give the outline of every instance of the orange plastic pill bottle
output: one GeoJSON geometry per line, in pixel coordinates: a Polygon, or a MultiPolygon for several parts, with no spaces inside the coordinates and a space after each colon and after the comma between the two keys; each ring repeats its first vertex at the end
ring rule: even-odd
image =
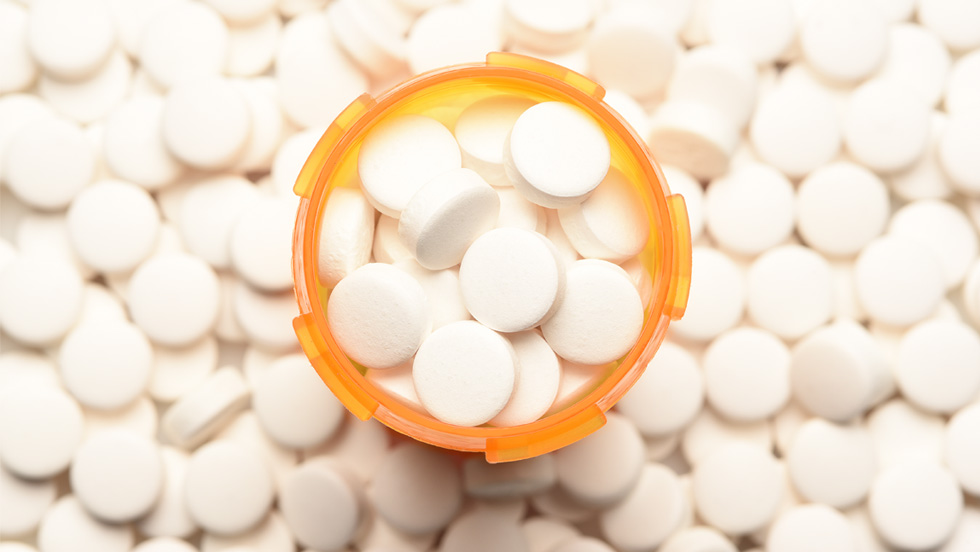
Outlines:
{"type": "Polygon", "coordinates": [[[300,314],[293,322],[301,347],[324,382],[354,415],[365,420],[373,417],[393,429],[416,439],[442,448],[485,453],[488,462],[517,461],[550,452],[583,438],[605,424],[605,414],[635,383],[662,343],[670,321],[682,317],[687,301],[691,267],[691,242],[686,210],[681,195],[671,195],[661,170],[642,141],[623,119],[602,101],[605,91],[592,81],[568,69],[538,59],[507,53],[490,53],[485,63],[450,67],[417,76],[374,98],[364,94],[348,106],[326,130],[301,170],[294,189],[300,200],[294,235],[293,272],[300,314]],[[325,314],[330,290],[321,284],[316,271],[320,220],[328,197],[335,187],[357,186],[357,157],[362,140],[377,123],[391,117],[409,113],[430,116],[452,129],[461,111],[478,100],[501,94],[520,96],[537,101],[565,101],[586,110],[601,125],[611,145],[612,165],[624,173],[640,193],[649,221],[649,242],[639,257],[654,286],[645,308],[645,321],[638,343],[620,360],[607,366],[596,383],[534,423],[512,427],[460,427],[446,424],[395,399],[366,379],[361,368],[349,360],[331,335],[325,314]]]}

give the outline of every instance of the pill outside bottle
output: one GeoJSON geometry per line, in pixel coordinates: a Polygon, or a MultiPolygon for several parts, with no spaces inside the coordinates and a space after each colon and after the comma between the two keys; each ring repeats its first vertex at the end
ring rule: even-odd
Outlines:
{"type": "Polygon", "coordinates": [[[517,54],[490,53],[485,63],[448,67],[413,77],[375,98],[364,94],[349,105],[326,130],[300,171],[294,190],[300,201],[294,233],[293,272],[300,313],[293,325],[303,350],[324,382],[350,411],[362,421],[374,417],[392,429],[416,439],[442,448],[485,453],[488,462],[516,461],[551,452],[585,437],[605,424],[605,414],[637,380],[663,341],[670,321],[684,315],[690,283],[691,259],[690,230],[683,198],[677,194],[671,195],[662,171],[642,141],[623,119],[601,100],[606,92],[596,83],[564,67],[517,54]],[[321,213],[331,191],[337,187],[358,187],[357,158],[362,140],[379,121],[403,114],[420,114],[432,117],[452,130],[461,111],[476,101],[502,93],[542,101],[563,101],[584,109],[599,123],[610,142],[613,166],[623,172],[640,193],[650,223],[648,244],[639,256],[653,283],[653,292],[645,309],[645,321],[639,340],[621,361],[611,364],[597,386],[535,422],[515,427],[460,427],[444,423],[395,399],[363,377],[364,369],[351,362],[331,335],[325,313],[330,290],[320,283],[316,270],[321,213]]]}

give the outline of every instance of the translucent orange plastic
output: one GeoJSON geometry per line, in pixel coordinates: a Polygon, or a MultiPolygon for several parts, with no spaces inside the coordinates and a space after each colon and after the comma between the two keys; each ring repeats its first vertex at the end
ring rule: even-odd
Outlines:
{"type": "Polygon", "coordinates": [[[352,413],[363,420],[373,417],[393,429],[421,441],[444,448],[485,453],[488,462],[520,460],[550,452],[581,439],[605,424],[605,414],[634,384],[659,347],[671,320],[680,318],[686,306],[690,281],[691,249],[689,225],[682,196],[671,194],[659,167],[635,132],[603,100],[604,90],[593,81],[562,67],[517,54],[491,53],[483,64],[461,65],[423,74],[399,85],[375,99],[365,94],[348,106],[326,130],[299,174],[294,191],[301,199],[294,234],[293,271],[300,312],[293,325],[303,349],[324,382],[352,413]],[[481,99],[505,93],[542,101],[558,100],[577,105],[592,115],[604,130],[611,144],[613,166],[622,171],[639,191],[649,219],[649,244],[639,256],[653,281],[653,293],[645,309],[645,322],[638,342],[623,359],[610,365],[606,377],[567,405],[533,423],[514,427],[456,427],[406,406],[370,383],[363,375],[363,369],[350,361],[330,333],[325,314],[329,290],[318,281],[316,266],[321,212],[333,188],[359,186],[355,164],[363,137],[380,121],[399,114],[416,113],[433,117],[452,129],[462,109],[481,99]]]}

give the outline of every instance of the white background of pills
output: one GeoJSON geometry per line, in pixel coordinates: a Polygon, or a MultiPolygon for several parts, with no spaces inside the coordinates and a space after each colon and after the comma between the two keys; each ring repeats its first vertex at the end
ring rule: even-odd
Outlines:
{"type": "Polygon", "coordinates": [[[980,548],[980,267],[980,3],[975,0],[333,0],[0,0],[0,552],[176,552],[397,551],[723,552],[758,549],[773,552],[923,550],[974,552],[980,548]],[[501,466],[424,447],[372,423],[353,422],[298,353],[290,321],[296,312],[289,268],[295,176],[319,135],[343,106],[363,92],[378,92],[412,74],[501,49],[547,58],[590,76],[608,89],[607,100],[649,141],[673,189],[687,199],[695,244],[690,306],[640,381],[598,433],[558,453],[501,466]]]}

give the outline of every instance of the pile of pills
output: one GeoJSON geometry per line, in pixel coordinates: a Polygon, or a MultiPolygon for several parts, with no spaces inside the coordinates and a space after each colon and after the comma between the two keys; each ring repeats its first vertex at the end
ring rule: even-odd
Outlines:
{"type": "MultiPolygon", "coordinates": [[[[763,552],[977,551],[980,533],[980,3],[958,0],[0,0],[0,552],[763,552]],[[606,89],[605,99],[644,138],[688,208],[694,247],[690,301],[643,375],[595,433],[552,454],[493,466],[482,457],[434,449],[345,413],[296,345],[290,260],[297,201],[291,190],[301,166],[333,118],[360,93],[376,94],[415,74],[503,50],[544,58],[592,78],[606,89]]],[[[520,426],[589,387],[600,364],[614,360],[635,340],[627,307],[583,335],[581,320],[562,311],[595,307],[595,287],[620,306],[650,301],[636,254],[647,224],[631,225],[630,192],[573,106],[498,96],[470,110],[452,129],[423,117],[385,120],[361,151],[358,185],[336,188],[324,208],[318,277],[356,319],[333,322],[357,344],[370,326],[372,347],[345,346],[372,383],[398,399],[457,425],[520,426]],[[517,275],[527,295],[501,294],[517,275]],[[455,385],[452,374],[479,381],[480,390],[455,385]]]]}

